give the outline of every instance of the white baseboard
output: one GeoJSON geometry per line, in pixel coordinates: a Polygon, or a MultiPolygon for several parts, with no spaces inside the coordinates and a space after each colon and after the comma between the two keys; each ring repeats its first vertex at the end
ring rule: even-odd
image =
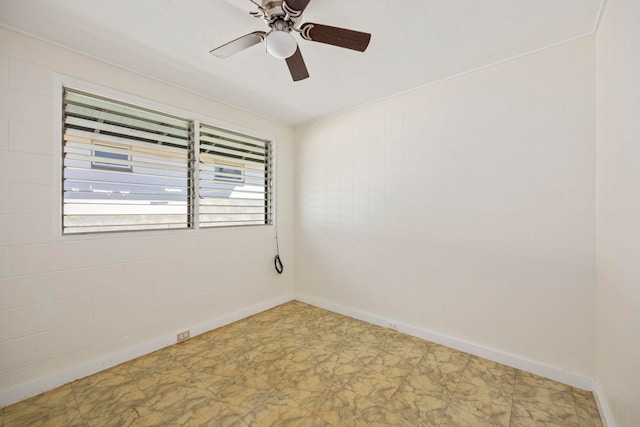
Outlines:
{"type": "Polygon", "coordinates": [[[543,364],[521,357],[456,338],[388,319],[335,304],[306,295],[296,294],[296,300],[383,327],[388,327],[392,323],[398,326],[398,331],[413,336],[433,342],[522,370],[574,387],[589,391],[593,390],[593,379],[588,377],[543,364]]]}
{"type": "MultiPolygon", "coordinates": [[[[80,365],[50,374],[32,381],[16,385],[7,389],[0,391],[0,408],[4,407],[76,380],[85,377],[176,343],[176,334],[172,333],[158,337],[86,362],[80,365]]],[[[293,295],[289,294],[271,299],[189,327],[192,337],[226,325],[293,300],[293,295]]]]}
{"type": "Polygon", "coordinates": [[[595,379],[593,389],[593,393],[599,412],[601,416],[604,427],[617,427],[610,407],[606,399],[604,398],[605,394],[599,382],[595,379]]]}

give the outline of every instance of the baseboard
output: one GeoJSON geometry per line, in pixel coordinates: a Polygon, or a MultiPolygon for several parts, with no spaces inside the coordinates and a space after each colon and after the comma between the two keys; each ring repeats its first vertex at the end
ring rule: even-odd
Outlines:
{"type": "Polygon", "coordinates": [[[610,407],[605,397],[604,398],[605,394],[599,382],[595,379],[593,387],[593,393],[599,412],[601,416],[604,427],[618,427],[615,421],[610,407]]]}
{"type": "MultiPolygon", "coordinates": [[[[170,333],[123,349],[86,362],[80,365],[56,372],[35,380],[17,385],[4,390],[0,391],[0,408],[4,407],[76,380],[96,373],[176,343],[176,333],[170,333]]],[[[289,294],[265,301],[189,327],[192,337],[226,325],[293,300],[293,295],[289,294]]]]}
{"type": "Polygon", "coordinates": [[[388,327],[392,323],[397,327],[397,331],[433,342],[522,370],[568,385],[585,390],[592,391],[593,387],[593,379],[574,373],[526,359],[520,356],[514,355],[453,337],[380,317],[372,314],[335,304],[303,294],[296,294],[296,300],[383,327],[388,327]]]}

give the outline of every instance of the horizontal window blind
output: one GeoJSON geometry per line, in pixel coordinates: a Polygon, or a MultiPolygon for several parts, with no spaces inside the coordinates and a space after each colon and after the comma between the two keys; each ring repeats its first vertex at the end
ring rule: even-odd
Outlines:
{"type": "Polygon", "coordinates": [[[63,234],[175,228],[187,228],[192,223],[193,203],[191,193],[193,175],[192,136],[192,121],[67,88],[64,92],[63,119],[63,234]]]}
{"type": "Polygon", "coordinates": [[[200,124],[199,133],[199,227],[208,227],[271,224],[272,218],[272,145],[270,141],[230,131],[206,124],[200,124]]]}

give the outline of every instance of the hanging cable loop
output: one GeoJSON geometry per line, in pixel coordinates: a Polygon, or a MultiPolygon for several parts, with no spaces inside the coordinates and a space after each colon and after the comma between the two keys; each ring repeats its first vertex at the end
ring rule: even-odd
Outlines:
{"type": "Polygon", "coordinates": [[[274,261],[275,270],[276,270],[278,274],[282,274],[284,268],[279,255],[276,255],[274,261]]]}
{"type": "Polygon", "coordinates": [[[277,220],[275,225],[275,229],[276,251],[276,255],[274,259],[274,263],[275,269],[278,274],[282,274],[284,267],[282,262],[280,258],[279,251],[278,230],[277,220]]]}

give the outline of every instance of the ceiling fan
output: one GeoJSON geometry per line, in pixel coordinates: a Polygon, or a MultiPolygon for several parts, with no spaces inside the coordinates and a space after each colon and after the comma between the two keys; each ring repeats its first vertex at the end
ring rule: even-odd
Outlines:
{"type": "Polygon", "coordinates": [[[367,49],[372,34],[342,28],[312,23],[299,24],[303,12],[311,0],[227,0],[228,2],[246,10],[249,2],[256,6],[258,10],[249,10],[251,15],[264,20],[270,28],[269,32],[261,31],[255,31],[213,49],[209,52],[218,58],[225,58],[266,40],[266,49],[271,55],[281,59],[285,59],[293,80],[298,81],[308,78],[309,74],[299,47],[291,32],[298,32],[303,39],[327,44],[363,52],[367,49]]]}

